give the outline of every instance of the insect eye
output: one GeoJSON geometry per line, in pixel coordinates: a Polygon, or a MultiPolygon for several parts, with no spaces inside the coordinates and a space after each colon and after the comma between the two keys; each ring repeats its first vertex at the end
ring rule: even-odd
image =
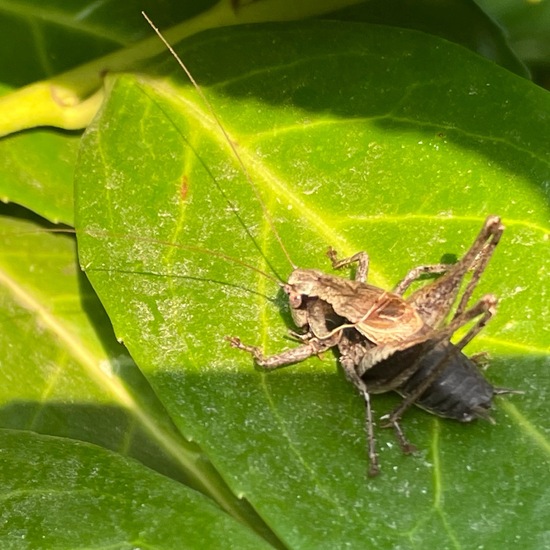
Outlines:
{"type": "Polygon", "coordinates": [[[302,298],[301,294],[299,294],[291,290],[289,292],[289,303],[292,309],[299,309],[302,304],[302,298]]]}

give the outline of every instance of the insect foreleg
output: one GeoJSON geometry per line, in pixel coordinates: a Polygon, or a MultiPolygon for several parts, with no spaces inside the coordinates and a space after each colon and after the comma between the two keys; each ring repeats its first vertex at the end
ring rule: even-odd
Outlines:
{"type": "MultiPolygon", "coordinates": [[[[307,298],[305,306],[307,313],[307,320],[309,328],[313,335],[320,339],[326,340],[336,334],[336,328],[344,322],[344,319],[336,315],[332,306],[325,301],[317,298],[307,298]]],[[[335,337],[336,344],[340,336],[335,337]]]]}

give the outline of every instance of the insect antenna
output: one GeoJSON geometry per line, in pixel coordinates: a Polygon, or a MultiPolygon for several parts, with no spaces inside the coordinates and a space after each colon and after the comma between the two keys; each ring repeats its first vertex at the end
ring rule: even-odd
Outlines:
{"type": "MultiPolygon", "coordinates": [[[[266,272],[244,261],[219,251],[215,251],[196,246],[170,242],[158,239],[141,236],[140,241],[158,245],[169,246],[175,247],[183,250],[187,250],[216,257],[251,270],[263,276],[281,287],[285,285],[280,280],[266,272]]],[[[18,232],[17,235],[47,233],[77,235],[83,232],[73,228],[66,227],[64,228],[47,228],[18,232]]],[[[134,241],[136,237],[128,235],[95,230],[93,231],[88,230],[83,233],[93,237],[114,237],[134,241]]]]}
{"type": "MultiPolygon", "coordinates": [[[[265,218],[268,222],[272,233],[275,237],[288,262],[294,271],[297,267],[291,258],[285,246],[279,233],[276,229],[274,222],[259,192],[234,143],[227,132],[209,101],[189,70],[180,57],[147,15],[143,10],[142,15],[150,26],[185,73],[207,108],[215,123],[223,135],[230,147],[241,169],[261,208],[265,218]]],[[[233,212],[238,212],[233,203],[224,193],[226,199],[233,212]]]]}

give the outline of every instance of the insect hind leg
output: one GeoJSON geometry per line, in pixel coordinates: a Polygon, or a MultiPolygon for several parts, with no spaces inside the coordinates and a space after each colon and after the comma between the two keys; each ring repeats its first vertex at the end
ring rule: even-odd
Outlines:
{"type": "Polygon", "coordinates": [[[401,426],[398,420],[392,420],[391,425],[393,428],[397,439],[404,454],[414,454],[417,450],[416,446],[409,441],[405,435],[401,426]]]}
{"type": "Polygon", "coordinates": [[[460,300],[454,315],[454,319],[461,317],[465,311],[469,301],[499,241],[504,229],[498,216],[488,216],[480,232],[471,247],[461,259],[455,264],[448,266],[446,272],[437,280],[418,289],[406,301],[416,308],[426,324],[432,327],[438,327],[445,320],[452,308],[460,291],[462,281],[468,272],[472,271],[472,275],[460,300]]]}
{"type": "MultiPolygon", "coordinates": [[[[454,353],[460,353],[463,348],[486,324],[494,314],[496,306],[496,299],[491,295],[486,295],[474,306],[452,321],[447,328],[434,331],[431,336],[426,338],[426,341],[431,341],[433,346],[448,340],[456,330],[473,319],[480,316],[476,323],[458,343],[449,348],[448,353],[439,360],[430,373],[414,390],[405,397],[398,407],[382,418],[387,421],[384,427],[393,427],[398,431],[398,423],[402,416],[424,393],[442,372],[454,353]]],[[[412,375],[419,367],[423,358],[419,356],[407,370],[412,375]]],[[[403,344],[403,348],[408,347],[403,344]]]]}
{"type": "Polygon", "coordinates": [[[473,274],[455,312],[455,318],[462,314],[488,263],[491,258],[504,230],[504,226],[500,222],[500,218],[496,216],[489,216],[486,221],[482,230],[472,248],[474,248],[478,242],[484,242],[484,245],[473,261],[473,274]]]}

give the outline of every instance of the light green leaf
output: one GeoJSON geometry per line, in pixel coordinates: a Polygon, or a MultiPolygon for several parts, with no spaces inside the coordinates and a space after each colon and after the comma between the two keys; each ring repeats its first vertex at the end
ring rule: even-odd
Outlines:
{"type": "MultiPolygon", "coordinates": [[[[158,64],[159,78],[131,75],[116,79],[100,117],[85,135],[77,177],[77,216],[81,262],[122,339],[182,434],[197,441],[237,495],[244,495],[289,548],[310,548],[370,545],[379,548],[458,548],[503,546],[512,539],[531,549],[547,544],[549,495],[541,479],[548,478],[548,428],[544,391],[548,384],[548,318],[550,97],[544,91],[461,48],[420,33],[359,24],[315,23],[295,25],[270,25],[205,33],[178,49],[211,102],[251,178],[250,184],[206,105],[170,61],[158,64]],[[330,244],[345,255],[365,248],[371,256],[371,281],[388,289],[412,267],[465,252],[488,213],[499,213],[508,228],[478,292],[500,295],[499,313],[469,351],[487,349],[492,357],[488,377],[494,384],[525,390],[527,395],[499,399],[495,406],[496,424],[459,425],[416,410],[406,414],[405,429],[421,451],[416,457],[402,457],[390,432],[378,432],[383,476],[367,481],[362,402],[329,355],[269,375],[254,371],[250,357],[228,347],[225,336],[235,335],[272,353],[296,344],[284,338],[292,322],[277,284],[236,262],[192,248],[201,247],[286,276],[291,270],[253,190],[257,189],[296,265],[328,269],[324,252],[330,244]]],[[[388,395],[375,400],[377,417],[388,411],[396,401],[388,395]]]]}
{"type": "Polygon", "coordinates": [[[137,462],[89,444],[19,431],[0,430],[1,485],[0,542],[3,548],[26,548],[39,549],[62,548],[203,548],[207,549],[230,548],[270,548],[267,544],[223,512],[204,496],[174,481],[149,470],[137,462]]]}
{"type": "MultiPolygon", "coordinates": [[[[36,10],[34,0],[24,0],[0,7],[0,44],[3,54],[0,58],[0,97],[0,125],[4,125],[18,113],[21,118],[36,117],[36,113],[45,111],[51,113],[63,105],[62,99],[56,96],[52,82],[44,82],[43,94],[32,97],[24,94],[15,101],[10,101],[10,92],[18,93],[16,87],[48,78],[91,60],[100,60],[102,56],[118,48],[129,46],[143,38],[153,38],[152,31],[141,15],[142,5],[134,1],[118,6],[115,16],[112,4],[99,5],[93,2],[59,3],[54,1],[40,4],[40,10],[36,10]]],[[[73,174],[81,133],[40,129],[30,132],[13,135],[0,141],[0,199],[24,205],[52,222],[73,224],[73,174]]],[[[150,14],[161,27],[184,20],[209,7],[213,2],[197,2],[189,3],[165,3],[162,10],[151,9],[150,14]]],[[[83,72],[77,80],[86,90],[86,94],[101,84],[97,73],[102,71],[101,67],[83,72]]]]}
{"type": "Polygon", "coordinates": [[[59,222],[74,225],[74,214],[73,177],[81,135],[63,135],[50,130],[42,130],[17,135],[0,141],[0,172],[1,178],[0,191],[3,202],[13,202],[24,205],[33,211],[39,213],[45,218],[55,223],[59,222]]]}

